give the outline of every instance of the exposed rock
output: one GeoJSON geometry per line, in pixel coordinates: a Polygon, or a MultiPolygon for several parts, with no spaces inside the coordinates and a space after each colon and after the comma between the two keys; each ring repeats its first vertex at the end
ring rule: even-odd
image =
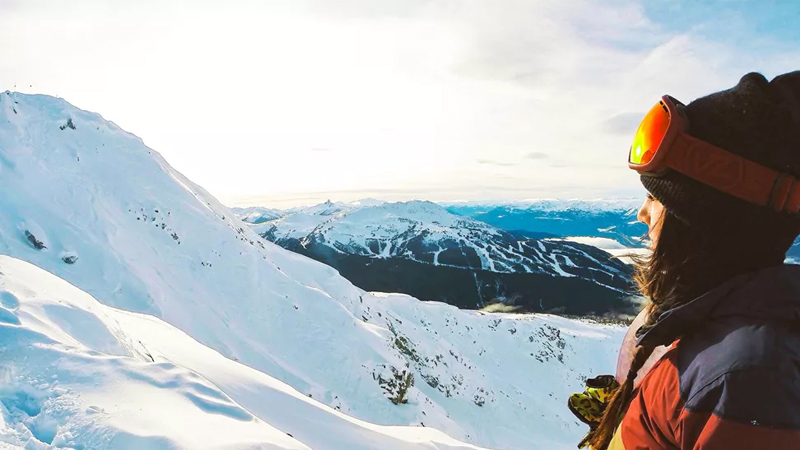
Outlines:
{"type": "Polygon", "coordinates": [[[73,122],[72,118],[69,118],[66,124],[59,127],[61,130],[65,130],[67,128],[74,130],[76,129],[76,127],[73,122]]]}
{"type": "Polygon", "coordinates": [[[25,231],[25,235],[31,245],[38,250],[46,249],[47,248],[42,241],[38,240],[30,231],[26,230],[25,231]]]}

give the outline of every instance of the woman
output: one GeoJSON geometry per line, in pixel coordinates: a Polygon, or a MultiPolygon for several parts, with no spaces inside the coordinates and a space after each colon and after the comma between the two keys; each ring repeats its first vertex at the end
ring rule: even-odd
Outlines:
{"type": "Polygon", "coordinates": [[[734,88],[704,97],[684,106],[670,97],[664,97],[643,120],[631,149],[629,166],[638,172],[649,194],[638,219],[648,225],[653,254],[638,262],[637,284],[649,302],[644,312],[644,325],[636,330],[635,348],[621,358],[623,365],[630,361],[618,376],[621,386],[605,409],[601,423],[590,436],[589,445],[596,450],[672,449],[691,450],[800,449],[800,266],[784,265],[785,256],[800,230],[800,158],[800,70],[769,81],[759,74],[746,74],[734,88]],[[653,358],[653,351],[667,345],[665,354],[653,358]]]}

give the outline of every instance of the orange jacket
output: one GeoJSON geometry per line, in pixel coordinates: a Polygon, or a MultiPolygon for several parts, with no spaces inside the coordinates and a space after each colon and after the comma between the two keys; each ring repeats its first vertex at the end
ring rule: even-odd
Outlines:
{"type": "Polygon", "coordinates": [[[639,337],[639,342],[648,345],[665,345],[680,339],[649,371],[637,387],[632,402],[610,446],[610,450],[717,450],[800,449],[800,266],[778,266],[738,277],[687,304],[663,314],[655,326],[639,337]]]}

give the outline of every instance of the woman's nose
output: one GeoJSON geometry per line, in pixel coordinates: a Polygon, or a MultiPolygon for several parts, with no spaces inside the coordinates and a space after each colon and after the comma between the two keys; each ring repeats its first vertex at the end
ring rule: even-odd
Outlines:
{"type": "Polygon", "coordinates": [[[637,214],[637,220],[642,223],[649,226],[650,222],[648,202],[645,202],[639,210],[637,214]]]}

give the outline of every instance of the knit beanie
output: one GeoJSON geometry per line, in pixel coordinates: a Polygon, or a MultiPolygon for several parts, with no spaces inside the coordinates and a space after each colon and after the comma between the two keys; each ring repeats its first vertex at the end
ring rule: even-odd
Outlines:
{"type": "MultiPolygon", "coordinates": [[[[752,73],[745,75],[735,87],[694,100],[684,108],[688,120],[688,134],[735,154],[767,167],[793,176],[800,180],[800,70],[779,76],[770,82],[762,74],[752,73]]],[[[648,191],[665,206],[668,212],[690,226],[708,228],[712,237],[722,245],[736,245],[746,240],[746,248],[757,248],[766,252],[786,252],[800,232],[800,214],[777,212],[765,206],[758,206],[724,193],[675,171],[671,170],[661,177],[641,176],[641,182],[648,191]]]]}

